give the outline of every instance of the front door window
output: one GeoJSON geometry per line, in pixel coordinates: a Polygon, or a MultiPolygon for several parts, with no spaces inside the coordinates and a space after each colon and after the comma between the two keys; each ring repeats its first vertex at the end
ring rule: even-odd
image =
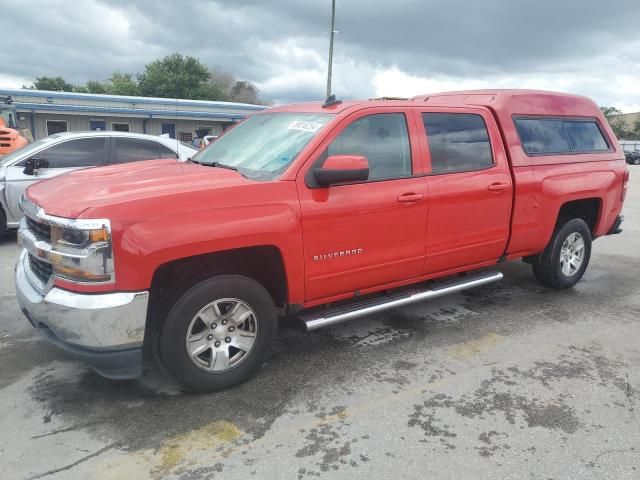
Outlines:
{"type": "Polygon", "coordinates": [[[401,113],[383,113],[363,117],[353,122],[329,145],[325,157],[335,155],[356,155],[366,157],[369,163],[369,181],[408,177],[412,174],[411,153],[405,116],[401,113]]]}
{"type": "Polygon", "coordinates": [[[46,168],[77,168],[93,166],[98,166],[106,164],[106,137],[95,137],[93,138],[83,138],[71,140],[54,145],[49,148],[34,154],[34,157],[40,158],[45,161],[46,168]]]}

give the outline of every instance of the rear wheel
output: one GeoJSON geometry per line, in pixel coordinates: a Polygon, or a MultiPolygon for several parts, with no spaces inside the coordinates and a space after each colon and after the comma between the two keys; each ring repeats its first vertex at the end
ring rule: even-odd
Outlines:
{"type": "Polygon", "coordinates": [[[277,324],[276,310],[272,298],[263,286],[250,278],[238,275],[221,275],[204,280],[186,291],[173,305],[160,332],[159,348],[160,360],[167,371],[177,380],[190,390],[198,392],[207,392],[221,390],[240,383],[251,377],[262,365],[270,348],[277,324]]]}
{"type": "Polygon", "coordinates": [[[588,226],[584,220],[579,217],[569,220],[557,229],[545,250],[535,258],[532,264],[534,274],[540,283],[548,287],[556,289],[564,289],[573,287],[583,276],[590,259],[592,237],[588,226]]]}

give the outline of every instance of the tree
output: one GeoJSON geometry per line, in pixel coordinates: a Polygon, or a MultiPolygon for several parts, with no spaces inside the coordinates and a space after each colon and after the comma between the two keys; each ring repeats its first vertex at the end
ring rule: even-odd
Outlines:
{"type": "Polygon", "coordinates": [[[105,86],[102,82],[95,80],[90,80],[85,85],[75,86],[73,89],[74,92],[83,93],[104,94],[108,92],[105,86]]]}
{"type": "Polygon", "coordinates": [[[222,71],[218,69],[212,69],[209,74],[209,79],[204,87],[205,91],[205,98],[209,100],[231,101],[231,89],[236,81],[236,80],[232,75],[227,72],[222,71]]]}
{"type": "Polygon", "coordinates": [[[146,65],[144,72],[138,75],[138,83],[141,95],[169,98],[200,99],[206,98],[206,92],[205,85],[210,76],[207,67],[194,57],[175,53],[146,65]]]}
{"type": "Polygon", "coordinates": [[[259,91],[257,87],[251,82],[242,80],[237,80],[231,89],[231,98],[233,102],[256,104],[260,103],[258,97],[259,91]]]}
{"type": "Polygon", "coordinates": [[[623,112],[618,109],[614,107],[608,106],[610,107],[600,107],[602,112],[617,138],[620,139],[627,139],[630,137],[631,133],[623,117],[622,116],[623,112]]]}
{"type": "Polygon", "coordinates": [[[73,85],[67,82],[64,78],[60,76],[56,77],[51,77],[44,76],[40,77],[37,77],[30,89],[42,90],[59,91],[64,91],[69,92],[73,91],[73,85]]]}
{"type": "Polygon", "coordinates": [[[269,104],[259,99],[259,90],[255,84],[246,80],[239,80],[229,73],[216,69],[210,70],[196,58],[175,53],[147,64],[144,71],[136,75],[115,71],[108,80],[92,80],[83,85],[74,86],[60,77],[38,77],[32,86],[23,88],[47,90],[132,96],[151,96],[165,98],[176,98],[226,101],[256,104],[269,104]]]}
{"type": "Polygon", "coordinates": [[[640,140],[640,119],[639,119],[634,122],[632,132],[633,138],[630,139],[636,140],[640,140]]]}
{"type": "Polygon", "coordinates": [[[118,95],[135,96],[140,95],[140,90],[138,84],[132,74],[124,73],[117,71],[112,74],[110,79],[106,81],[107,94],[118,95]]]}
{"type": "Polygon", "coordinates": [[[205,94],[203,97],[210,100],[217,100],[255,104],[266,104],[259,97],[259,90],[256,85],[249,81],[243,80],[238,80],[232,75],[226,72],[214,68],[210,73],[210,76],[205,87],[205,94]]]}
{"type": "Polygon", "coordinates": [[[73,87],[73,92],[80,93],[103,94],[108,93],[107,88],[104,82],[96,80],[90,80],[84,85],[77,85],[73,87]]]}

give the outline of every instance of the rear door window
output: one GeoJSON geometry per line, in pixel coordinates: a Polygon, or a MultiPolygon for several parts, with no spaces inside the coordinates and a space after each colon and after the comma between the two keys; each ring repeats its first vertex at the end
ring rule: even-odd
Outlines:
{"type": "Polygon", "coordinates": [[[40,158],[46,161],[48,168],[76,168],[105,165],[106,163],[106,137],[96,137],[94,138],[82,138],[70,140],[54,145],[49,148],[34,154],[32,158],[40,158]]]}
{"type": "Polygon", "coordinates": [[[177,158],[178,156],[176,152],[161,144],[159,144],[159,152],[160,150],[159,158],[177,158]]]}
{"type": "Polygon", "coordinates": [[[147,140],[134,138],[123,138],[115,137],[115,155],[116,163],[124,163],[161,158],[160,156],[159,143],[147,140]]]}
{"type": "Polygon", "coordinates": [[[422,118],[427,135],[432,167],[432,173],[437,174],[483,170],[494,165],[488,132],[483,118],[476,114],[450,113],[423,113],[422,118]]]}

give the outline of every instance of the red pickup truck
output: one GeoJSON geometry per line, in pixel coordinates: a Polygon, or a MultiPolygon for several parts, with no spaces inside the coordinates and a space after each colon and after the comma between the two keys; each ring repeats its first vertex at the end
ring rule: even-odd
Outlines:
{"type": "Polygon", "coordinates": [[[328,101],[270,108],[245,120],[187,162],[166,159],[78,171],[30,186],[22,199],[25,216],[18,235],[23,251],[16,269],[17,298],[26,317],[47,339],[89,363],[96,371],[110,378],[130,378],[141,374],[144,359],[155,358],[179,381],[196,392],[224,389],[250,377],[264,362],[281,315],[298,315],[309,330],[501,279],[502,274],[489,268],[502,261],[521,259],[531,264],[536,278],[549,288],[562,289],[576,285],[588,266],[593,238],[620,232],[628,172],[622,150],[597,106],[586,97],[539,91],[493,90],[441,93],[404,100],[328,101]]]}

